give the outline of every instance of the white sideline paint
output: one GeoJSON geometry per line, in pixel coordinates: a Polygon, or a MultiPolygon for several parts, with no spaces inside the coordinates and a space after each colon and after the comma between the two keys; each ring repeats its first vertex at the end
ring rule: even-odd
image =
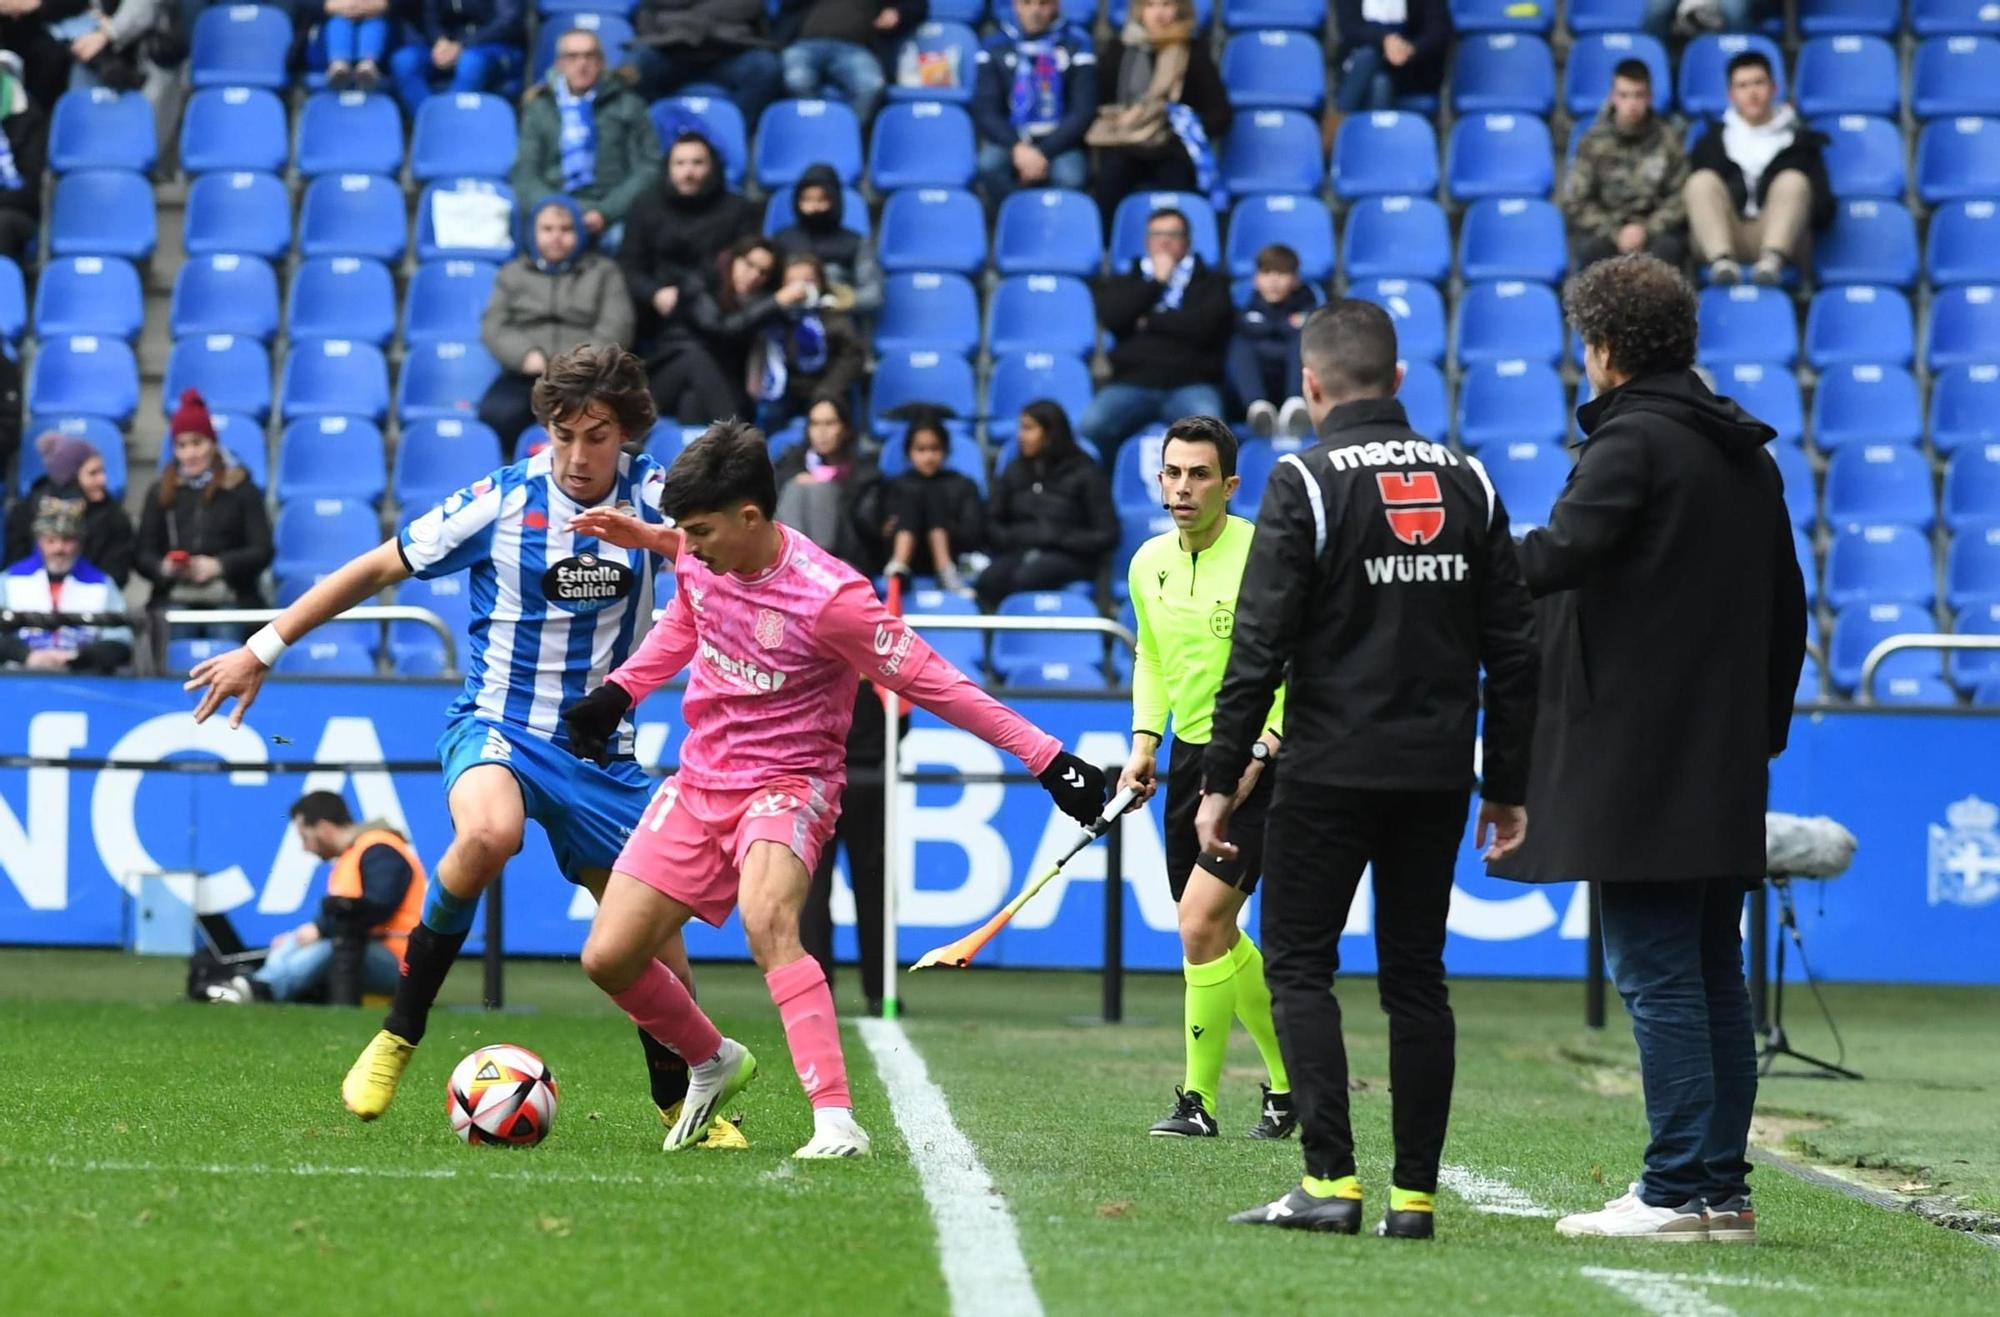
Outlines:
{"type": "Polygon", "coordinates": [[[1507,1182],[1459,1165],[1447,1164],[1440,1168],[1439,1184],[1467,1201],[1475,1211],[1486,1214],[1535,1218],[1549,1218],[1557,1214],[1536,1202],[1525,1193],[1507,1182]]]}
{"type": "Polygon", "coordinates": [[[1814,1292],[1813,1287],[1794,1282],[1722,1275],[1658,1272],[1649,1270],[1584,1266],[1578,1274],[1604,1285],[1654,1317],[1735,1317],[1734,1310],[1714,1300],[1706,1291],[1711,1287],[1734,1287],[1806,1293],[1814,1292]]]}
{"type": "Polygon", "coordinates": [[[952,1119],[945,1098],[901,1025],[893,1020],[863,1018],[857,1026],[888,1092],[892,1111],[908,1149],[937,1230],[940,1262],[955,1317],[1039,1317],[1043,1310],[1021,1250],[1015,1221],[972,1145],[952,1119]]]}

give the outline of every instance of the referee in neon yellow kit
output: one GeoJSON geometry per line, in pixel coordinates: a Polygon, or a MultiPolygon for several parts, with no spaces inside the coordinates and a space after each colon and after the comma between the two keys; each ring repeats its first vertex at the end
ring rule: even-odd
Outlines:
{"type": "Polygon", "coordinates": [[[1128,578],[1138,637],[1133,683],[1133,751],[1118,784],[1139,790],[1133,809],[1151,797],[1156,785],[1156,757],[1171,717],[1173,743],[1167,782],[1165,851],[1184,955],[1186,1073],[1173,1111],[1150,1129],[1160,1137],[1212,1137],[1219,1133],[1215,1115],[1232,1018],[1240,1018],[1261,1054],[1270,1079],[1250,1138],[1283,1139],[1296,1129],[1289,1082],[1277,1042],[1262,955],[1236,922],[1261,873],[1263,817],[1272,794],[1284,692],[1277,691],[1236,794],[1237,855],[1201,854],[1194,826],[1202,792],[1202,763],[1217,694],[1229,659],[1237,595],[1255,528],[1227,512],[1228,501],[1238,487],[1236,437],[1220,420],[1196,415],[1178,420],[1166,431],[1159,477],[1162,499],[1177,528],[1143,543],[1131,561],[1128,578]]]}

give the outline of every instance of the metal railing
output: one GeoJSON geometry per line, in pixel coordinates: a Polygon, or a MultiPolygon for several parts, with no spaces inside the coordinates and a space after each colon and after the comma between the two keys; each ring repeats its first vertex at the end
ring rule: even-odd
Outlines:
{"type": "Polygon", "coordinates": [[[2000,651],[2000,635],[1945,634],[1941,633],[1910,633],[1888,637],[1874,646],[1864,660],[1857,689],[1857,700],[1864,704],[1873,704],[1875,700],[1875,683],[1878,669],[1889,656],[1900,651],[1919,649],[1934,649],[1942,651],[2000,651]]]}
{"type": "MultiPolygon", "coordinates": [[[[419,623],[430,628],[443,643],[444,675],[457,675],[456,638],[451,628],[439,615],[428,609],[409,605],[364,605],[349,610],[330,620],[336,622],[379,623],[383,629],[385,646],[388,624],[405,621],[419,623]]],[[[277,619],[283,609],[175,609],[169,608],[158,614],[165,625],[157,639],[156,663],[164,671],[164,648],[173,626],[226,625],[262,625],[277,619]]]]}

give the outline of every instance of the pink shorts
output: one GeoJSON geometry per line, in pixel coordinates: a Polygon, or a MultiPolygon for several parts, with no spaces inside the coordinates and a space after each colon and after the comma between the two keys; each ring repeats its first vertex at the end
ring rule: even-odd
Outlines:
{"type": "Polygon", "coordinates": [[[614,866],[691,909],[703,922],[720,927],[737,904],[741,866],[753,842],[773,841],[795,853],[810,875],[833,834],[838,815],[839,787],[811,777],[781,777],[757,789],[711,790],[685,784],[672,775],[657,789],[614,866]]]}

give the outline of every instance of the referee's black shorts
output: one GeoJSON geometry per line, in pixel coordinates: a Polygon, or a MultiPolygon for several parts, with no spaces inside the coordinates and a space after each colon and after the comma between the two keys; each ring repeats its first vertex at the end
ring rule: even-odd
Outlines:
{"type": "Polygon", "coordinates": [[[1175,902],[1180,901],[1190,874],[1196,865],[1226,884],[1247,893],[1254,891],[1262,872],[1266,818],[1275,780],[1274,765],[1267,763],[1249,797],[1232,817],[1228,837],[1239,849],[1235,859],[1199,852],[1195,825],[1202,789],[1202,760],[1207,747],[1173,738],[1172,743],[1166,782],[1165,847],[1170,889],[1175,902]]]}

